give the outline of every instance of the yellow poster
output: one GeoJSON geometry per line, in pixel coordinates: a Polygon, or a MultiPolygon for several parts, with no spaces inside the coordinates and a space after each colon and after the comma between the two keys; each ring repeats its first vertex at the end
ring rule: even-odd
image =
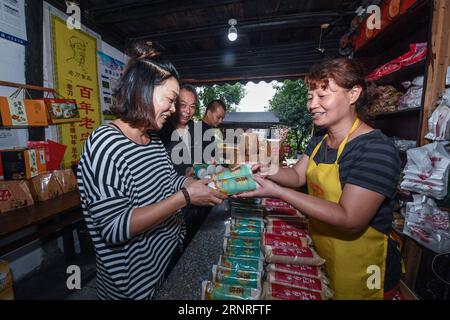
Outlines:
{"type": "Polygon", "coordinates": [[[68,168],[73,164],[78,163],[84,142],[92,131],[99,126],[101,121],[99,95],[97,64],[97,39],[80,30],[72,29],[67,28],[66,21],[52,15],[53,58],[54,64],[55,87],[58,93],[66,98],[76,100],[79,108],[81,121],[73,123],[60,125],[60,131],[61,143],[67,146],[63,162],[64,168],[68,168]]]}

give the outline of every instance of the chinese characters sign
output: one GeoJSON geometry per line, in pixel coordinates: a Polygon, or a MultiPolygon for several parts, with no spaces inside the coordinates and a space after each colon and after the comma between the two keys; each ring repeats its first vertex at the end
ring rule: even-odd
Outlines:
{"type": "Polygon", "coordinates": [[[84,142],[92,131],[101,124],[100,111],[97,69],[97,42],[95,38],[80,30],[72,29],[68,29],[65,21],[54,16],[52,17],[53,39],[53,54],[55,78],[55,85],[58,92],[66,98],[71,99],[75,99],[79,107],[81,121],[73,123],[60,125],[61,143],[67,145],[68,147],[64,156],[63,167],[69,167],[74,163],[78,163],[84,142]]]}

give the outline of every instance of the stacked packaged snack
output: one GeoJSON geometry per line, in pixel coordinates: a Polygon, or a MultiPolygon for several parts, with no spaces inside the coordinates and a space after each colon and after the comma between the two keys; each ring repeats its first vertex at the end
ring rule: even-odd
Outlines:
{"type": "Polygon", "coordinates": [[[261,283],[263,276],[263,257],[261,249],[261,238],[264,230],[263,215],[263,207],[259,204],[259,200],[233,200],[231,207],[232,216],[226,223],[226,228],[223,246],[223,253],[219,258],[218,264],[212,266],[212,281],[204,281],[202,284],[202,299],[207,300],[256,300],[261,298],[261,283]]]}
{"type": "Polygon", "coordinates": [[[262,238],[262,247],[267,264],[265,281],[263,285],[262,299],[301,300],[325,300],[332,298],[332,291],[328,288],[329,283],[321,267],[326,262],[315,251],[307,229],[307,219],[297,210],[279,199],[265,199],[266,210],[265,219],[265,231],[262,238]]]}
{"type": "Polygon", "coordinates": [[[231,195],[247,191],[255,190],[257,186],[256,182],[252,179],[252,172],[250,168],[246,165],[242,165],[237,167],[232,170],[228,168],[217,174],[212,176],[213,181],[208,186],[212,188],[217,189],[229,195],[231,195]]]}
{"type": "Polygon", "coordinates": [[[285,202],[278,199],[266,199],[262,201],[250,202],[246,200],[231,200],[231,217],[226,223],[226,228],[223,246],[223,253],[220,257],[218,263],[212,267],[212,281],[204,281],[202,285],[202,299],[242,299],[246,300],[267,299],[300,300],[322,300],[332,298],[332,293],[328,286],[329,283],[323,271],[322,267],[325,262],[315,251],[307,229],[307,219],[297,210],[285,202]]]}

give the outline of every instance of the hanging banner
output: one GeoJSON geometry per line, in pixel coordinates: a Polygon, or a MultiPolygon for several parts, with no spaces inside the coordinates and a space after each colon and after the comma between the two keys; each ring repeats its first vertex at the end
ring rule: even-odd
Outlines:
{"type": "Polygon", "coordinates": [[[125,66],[124,62],[118,60],[109,56],[104,53],[99,51],[98,53],[99,67],[101,75],[101,108],[103,116],[104,121],[114,120],[116,118],[111,114],[110,108],[113,102],[113,95],[114,91],[117,86],[122,75],[124,71],[125,66]]]}
{"type": "Polygon", "coordinates": [[[84,142],[92,131],[99,126],[101,121],[99,95],[97,61],[97,39],[86,33],[80,30],[74,29],[68,29],[65,21],[55,16],[52,17],[53,56],[55,84],[57,92],[66,98],[71,99],[75,99],[77,103],[81,121],[72,123],[60,125],[60,131],[61,143],[68,146],[63,161],[63,167],[67,168],[74,164],[78,163],[84,142]]]}

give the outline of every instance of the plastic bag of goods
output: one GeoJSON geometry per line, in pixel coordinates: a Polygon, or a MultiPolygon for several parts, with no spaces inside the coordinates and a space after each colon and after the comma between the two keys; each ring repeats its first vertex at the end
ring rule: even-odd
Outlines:
{"type": "Polygon", "coordinates": [[[411,86],[408,90],[405,95],[402,96],[399,100],[398,104],[398,108],[399,110],[411,108],[416,108],[421,107],[423,90],[423,87],[411,86]]]}
{"type": "Polygon", "coordinates": [[[302,289],[297,288],[289,286],[272,283],[268,282],[263,282],[263,288],[262,299],[265,300],[324,300],[324,297],[322,297],[321,293],[302,289]]]}
{"type": "Polygon", "coordinates": [[[259,240],[255,240],[242,238],[231,238],[225,237],[224,240],[223,245],[224,251],[227,246],[240,247],[251,248],[260,249],[261,247],[261,243],[259,240]]]}
{"type": "Polygon", "coordinates": [[[230,285],[235,285],[252,288],[261,289],[261,279],[262,275],[261,272],[256,272],[239,270],[235,270],[223,267],[224,266],[213,265],[212,270],[212,275],[213,282],[225,284],[230,285]]]}
{"type": "Polygon", "coordinates": [[[312,244],[312,240],[308,236],[304,237],[294,237],[283,235],[264,232],[263,234],[262,241],[263,249],[267,246],[278,247],[290,247],[299,248],[308,247],[308,245],[312,244]]]}
{"type": "Polygon", "coordinates": [[[256,239],[260,239],[262,236],[262,229],[254,226],[246,226],[234,227],[229,223],[227,224],[226,225],[225,232],[225,236],[228,237],[237,238],[256,239]]]}
{"type": "Polygon", "coordinates": [[[305,276],[307,277],[321,279],[324,283],[328,285],[329,281],[327,277],[320,266],[315,266],[295,265],[289,264],[276,263],[272,264],[268,264],[266,267],[267,272],[273,271],[282,272],[295,275],[305,276]]]}
{"type": "Polygon", "coordinates": [[[208,184],[209,187],[220,191],[228,195],[231,195],[248,191],[252,191],[257,189],[257,185],[251,176],[244,176],[246,177],[233,178],[221,180],[216,180],[208,184]]]}
{"type": "Polygon", "coordinates": [[[450,162],[450,155],[441,144],[436,142],[419,148],[409,149],[407,152],[408,161],[404,171],[404,178],[400,185],[402,189],[430,196],[439,199],[444,199],[447,193],[448,179],[448,174],[450,162]]]}
{"type": "Polygon", "coordinates": [[[263,259],[257,259],[237,257],[221,255],[217,264],[217,265],[222,266],[229,269],[238,270],[248,271],[261,272],[263,271],[263,259]]]}
{"type": "Polygon", "coordinates": [[[326,300],[332,298],[333,294],[332,290],[323,282],[318,278],[312,278],[304,276],[275,271],[269,271],[265,280],[271,283],[293,287],[300,289],[316,292],[320,293],[322,299],[326,300]]]}
{"type": "Polygon", "coordinates": [[[202,281],[202,300],[259,300],[261,295],[261,290],[253,288],[234,285],[230,285],[208,281],[202,281]]]}
{"type": "Polygon", "coordinates": [[[437,107],[428,120],[428,125],[429,131],[424,138],[436,141],[450,140],[450,108],[447,106],[442,104],[437,107]]]}
{"type": "Polygon", "coordinates": [[[450,221],[448,212],[440,210],[437,206],[434,200],[425,196],[415,195],[413,197],[414,202],[408,202],[406,206],[405,223],[403,233],[413,238],[421,244],[434,251],[440,253],[450,251],[450,221]]]}
{"type": "Polygon", "coordinates": [[[287,247],[279,247],[265,246],[264,250],[265,260],[269,263],[277,263],[292,264],[314,266],[319,266],[324,264],[325,260],[318,255],[316,251],[312,248],[306,247],[299,248],[287,247]]]}

